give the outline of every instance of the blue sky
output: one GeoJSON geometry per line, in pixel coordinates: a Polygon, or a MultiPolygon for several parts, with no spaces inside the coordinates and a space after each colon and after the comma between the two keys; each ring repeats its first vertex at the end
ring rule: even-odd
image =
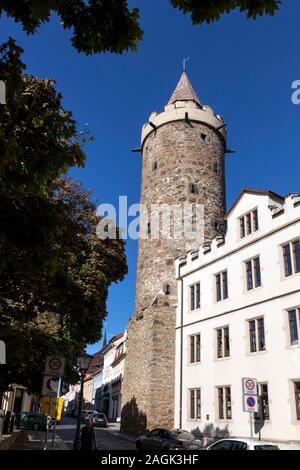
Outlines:
{"type": "MultiPolygon", "coordinates": [[[[119,195],[127,195],[129,204],[138,203],[140,193],[141,159],[139,154],[131,153],[132,148],[139,146],[141,127],[153,110],[162,110],[180,77],[183,57],[192,57],[188,64],[188,74],[203,103],[211,105],[215,111],[223,116],[228,125],[228,147],[236,150],[236,154],[226,157],[227,205],[231,204],[243,186],[273,190],[279,193],[299,192],[300,148],[299,131],[300,107],[291,103],[292,81],[300,79],[299,54],[300,32],[299,26],[300,2],[296,0],[285,1],[275,18],[265,17],[252,21],[237,12],[224,16],[220,22],[207,26],[193,26],[189,17],[172,8],[167,0],[130,0],[129,5],[140,7],[144,37],[136,54],[128,53],[121,56],[104,54],[87,57],[74,51],[69,40],[70,34],[62,29],[57,18],[53,17],[51,22],[43,26],[36,36],[27,37],[13,21],[2,18],[0,22],[0,42],[12,35],[25,50],[23,58],[28,67],[27,72],[42,78],[47,77],[57,80],[57,89],[63,93],[65,108],[70,109],[81,127],[87,122],[96,141],[86,147],[87,161],[85,169],[73,169],[70,175],[81,179],[85,187],[93,189],[94,199],[98,202],[117,204],[119,195]]],[[[107,333],[109,338],[123,330],[134,308],[137,241],[128,241],[127,246],[129,273],[123,282],[111,287],[108,302],[107,333]]],[[[93,352],[99,347],[95,345],[88,349],[93,352]]]]}

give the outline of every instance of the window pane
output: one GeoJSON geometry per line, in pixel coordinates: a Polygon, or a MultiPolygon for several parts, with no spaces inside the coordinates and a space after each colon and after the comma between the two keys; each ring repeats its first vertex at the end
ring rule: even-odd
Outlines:
{"type": "Polygon", "coordinates": [[[300,382],[296,382],[294,383],[295,391],[295,396],[296,412],[297,420],[300,420],[300,382]]]}
{"type": "Polygon", "coordinates": [[[224,330],[224,341],[225,357],[229,357],[230,355],[230,350],[229,333],[229,327],[225,327],[224,330]]]}
{"type": "Polygon", "coordinates": [[[299,340],[298,331],[297,319],[297,315],[296,310],[292,310],[288,312],[289,320],[290,340],[291,345],[293,345],[298,344],[299,340]]]}
{"type": "Polygon", "coordinates": [[[250,346],[250,352],[255,352],[256,350],[256,335],[255,322],[254,320],[249,322],[249,328],[250,346]]]}
{"type": "Polygon", "coordinates": [[[264,323],[264,319],[262,318],[257,320],[258,336],[258,343],[259,341],[258,347],[260,351],[265,350],[265,340],[264,323]]]}
{"type": "Polygon", "coordinates": [[[190,290],[191,294],[191,310],[194,310],[195,308],[195,291],[194,287],[196,286],[191,286],[190,290]]]}
{"type": "Polygon", "coordinates": [[[197,389],[196,392],[196,415],[197,419],[201,419],[201,394],[200,389],[197,389]]]}
{"type": "Polygon", "coordinates": [[[253,218],[253,231],[257,231],[259,227],[258,226],[258,213],[257,209],[252,212],[253,218]]]}
{"type": "Polygon", "coordinates": [[[196,336],[196,361],[199,362],[200,362],[201,357],[200,352],[201,345],[200,334],[196,336]]]}
{"type": "Polygon", "coordinates": [[[251,234],[252,230],[251,221],[251,213],[250,213],[246,215],[246,222],[247,230],[247,234],[251,234]]]}
{"type": "Polygon", "coordinates": [[[288,244],[284,246],[283,247],[284,262],[285,276],[288,276],[292,274],[292,266],[291,259],[290,244],[288,244]]]}
{"type": "Polygon", "coordinates": [[[223,356],[223,340],[222,329],[218,329],[217,332],[217,354],[218,358],[222,358],[223,356]]]}
{"type": "Polygon", "coordinates": [[[191,419],[194,419],[195,417],[195,403],[194,390],[191,390],[190,393],[190,413],[191,419]]]}
{"type": "Polygon", "coordinates": [[[261,409],[262,419],[268,420],[270,419],[269,412],[269,404],[268,389],[268,385],[266,384],[262,384],[260,385],[261,395],[261,409]]]}
{"type": "Polygon", "coordinates": [[[240,220],[240,234],[241,238],[244,238],[245,236],[245,220],[243,216],[240,220]]]}
{"type": "Polygon", "coordinates": [[[232,418],[231,401],[231,394],[230,387],[225,387],[226,401],[226,417],[227,419],[231,419],[232,418]]]}
{"type": "Polygon", "coordinates": [[[247,262],[246,263],[247,284],[247,289],[249,290],[253,289],[253,283],[252,268],[252,264],[251,260],[247,262]]]}
{"type": "Polygon", "coordinates": [[[254,259],[254,264],[255,282],[255,286],[257,287],[261,286],[261,278],[260,265],[260,261],[259,257],[258,257],[254,259]]]}
{"type": "Polygon", "coordinates": [[[295,268],[295,272],[300,272],[300,240],[296,240],[298,241],[293,242],[294,264],[295,268]]]}
{"type": "Polygon", "coordinates": [[[219,413],[219,419],[224,419],[224,405],[223,392],[223,388],[218,388],[218,395],[219,413]]]}
{"type": "Polygon", "coordinates": [[[195,340],[194,336],[191,336],[190,339],[190,361],[191,363],[195,362],[195,345],[194,347],[195,340]]]}
{"type": "Polygon", "coordinates": [[[227,271],[226,271],[224,272],[223,273],[223,299],[229,298],[228,297],[228,284],[227,271]]]}
{"type": "Polygon", "coordinates": [[[217,275],[216,276],[216,297],[217,301],[220,301],[221,299],[221,275],[219,274],[217,275]]]}
{"type": "Polygon", "coordinates": [[[197,283],[196,286],[196,309],[200,308],[200,283],[197,283]]]}

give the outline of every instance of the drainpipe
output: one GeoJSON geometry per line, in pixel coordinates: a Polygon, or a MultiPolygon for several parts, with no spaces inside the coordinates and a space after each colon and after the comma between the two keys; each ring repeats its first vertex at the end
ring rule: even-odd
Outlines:
{"type": "Polygon", "coordinates": [[[186,259],[184,256],[184,260],[181,261],[179,265],[178,272],[178,278],[177,278],[180,282],[181,287],[180,304],[180,383],[179,388],[180,386],[179,393],[179,427],[181,430],[182,426],[182,414],[183,392],[183,297],[183,279],[181,276],[181,267],[182,267],[187,264],[186,263],[186,259]]]}

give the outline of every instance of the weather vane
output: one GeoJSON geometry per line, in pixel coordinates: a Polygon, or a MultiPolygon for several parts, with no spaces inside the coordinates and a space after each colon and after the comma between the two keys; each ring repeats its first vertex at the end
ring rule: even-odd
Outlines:
{"type": "Polygon", "coordinates": [[[186,69],[186,63],[189,59],[190,61],[190,57],[186,58],[184,58],[183,61],[183,70],[185,73],[186,69]]]}

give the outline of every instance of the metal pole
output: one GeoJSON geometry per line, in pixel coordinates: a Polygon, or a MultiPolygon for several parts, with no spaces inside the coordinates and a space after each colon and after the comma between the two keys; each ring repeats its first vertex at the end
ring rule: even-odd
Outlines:
{"type": "Polygon", "coordinates": [[[82,372],[81,372],[80,391],[78,407],[77,421],[75,439],[73,445],[73,450],[80,450],[80,432],[81,418],[83,399],[84,377],[84,373],[82,372]]]}
{"type": "MultiPolygon", "coordinates": [[[[44,450],[47,450],[48,433],[48,424],[47,422],[46,428],[45,439],[44,446],[44,450]]],[[[48,413],[51,417],[52,401],[52,396],[50,396],[49,403],[48,413]]]]}
{"type": "Polygon", "coordinates": [[[55,414],[55,418],[53,430],[52,437],[52,442],[51,446],[53,449],[54,445],[55,437],[57,421],[58,406],[60,394],[61,384],[62,378],[60,375],[59,378],[57,393],[56,399],[55,414]]]}
{"type": "Polygon", "coordinates": [[[251,410],[250,415],[250,436],[252,440],[253,437],[253,413],[251,410]]]}

